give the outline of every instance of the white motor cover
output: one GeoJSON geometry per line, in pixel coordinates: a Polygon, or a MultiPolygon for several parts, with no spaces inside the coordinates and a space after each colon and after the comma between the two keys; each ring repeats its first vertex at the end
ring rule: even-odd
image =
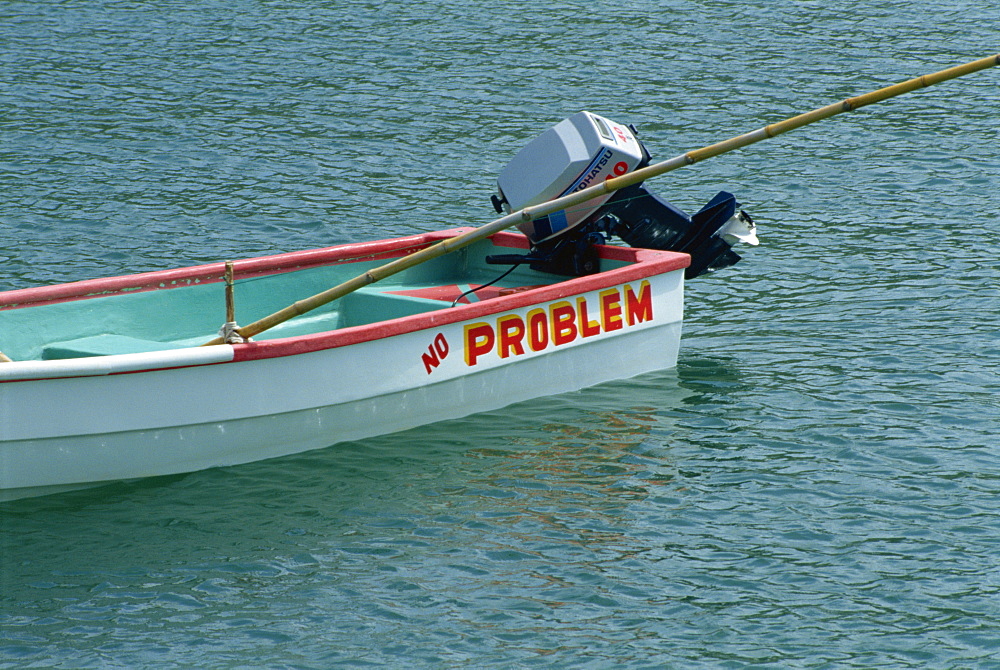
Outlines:
{"type": "MultiPolygon", "coordinates": [[[[563,196],[631,171],[642,162],[644,151],[630,128],[584,110],[564,120],[526,145],[501,172],[498,179],[499,195],[507,211],[515,211],[563,196]]],[[[563,210],[536,221],[517,226],[534,244],[554,237],[582,223],[612,195],[607,193],[568,210],[563,210]]]]}

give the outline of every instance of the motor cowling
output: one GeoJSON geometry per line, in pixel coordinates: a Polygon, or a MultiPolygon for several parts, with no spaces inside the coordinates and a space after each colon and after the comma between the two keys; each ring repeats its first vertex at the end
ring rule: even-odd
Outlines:
{"type": "MultiPolygon", "coordinates": [[[[732,194],[722,191],[692,217],[641,185],[637,184],[518,226],[532,243],[532,250],[523,262],[531,262],[533,268],[571,275],[599,271],[592,261],[582,262],[572,256],[609,236],[616,236],[631,246],[689,253],[693,260],[685,275],[689,278],[736,263],[740,258],[731,247],[740,242],[757,245],[756,226],[732,194]]],[[[648,165],[650,156],[633,127],[619,124],[592,113],[584,111],[569,117],[530,142],[503,169],[498,178],[498,193],[491,199],[498,212],[515,211],[575,192],[648,165]]]]}
{"type": "MultiPolygon", "coordinates": [[[[502,206],[499,211],[515,211],[569,194],[600,183],[608,178],[623,175],[648,161],[648,155],[631,129],[584,110],[566,119],[533,140],[518,152],[498,176],[498,198],[493,202],[502,206]]],[[[534,243],[540,243],[570,231],[588,220],[613,194],[606,194],[572,209],[560,211],[517,227],[534,243]]]]}

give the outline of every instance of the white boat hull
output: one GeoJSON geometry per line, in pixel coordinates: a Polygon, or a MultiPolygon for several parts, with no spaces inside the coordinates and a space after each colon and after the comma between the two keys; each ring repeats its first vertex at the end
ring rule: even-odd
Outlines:
{"type": "MultiPolygon", "coordinates": [[[[643,279],[647,312],[634,319],[618,312],[599,314],[603,291],[593,290],[462,321],[299,354],[241,360],[230,345],[96,358],[5,364],[0,382],[0,501],[115,481],[187,472],[266,459],[402,430],[674,366],[678,356],[683,304],[683,269],[643,279]],[[522,330],[567,303],[577,309],[576,336],[556,345],[551,322],[537,342],[522,330]],[[502,325],[519,338],[502,340],[502,325]],[[487,341],[491,330],[497,342],[487,341]]],[[[640,292],[640,281],[612,288],[620,298],[640,292]]]]}

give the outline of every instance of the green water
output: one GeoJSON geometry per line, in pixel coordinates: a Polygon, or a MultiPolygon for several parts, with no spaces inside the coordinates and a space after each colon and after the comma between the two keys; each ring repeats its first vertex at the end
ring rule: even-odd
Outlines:
{"type": "MultiPolygon", "coordinates": [[[[1000,196],[1000,70],[991,70],[856,112],[663,177],[649,186],[690,212],[723,188],[734,191],[759,223],[763,245],[732,269],[690,282],[681,362],[677,370],[293,458],[9,504],[0,509],[0,667],[132,667],[1000,668],[1000,196]]],[[[4,2],[0,15],[0,290],[486,223],[496,174],[519,147],[550,125],[582,108],[637,125],[654,158],[666,158],[836,100],[1000,51],[997,7],[935,0],[860,2],[680,0],[667,2],[195,2],[4,2]]]]}

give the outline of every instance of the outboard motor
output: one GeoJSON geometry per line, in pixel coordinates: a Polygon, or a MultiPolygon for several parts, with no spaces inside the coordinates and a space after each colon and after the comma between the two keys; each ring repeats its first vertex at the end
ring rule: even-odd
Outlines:
{"type": "MultiPolygon", "coordinates": [[[[599,259],[594,244],[604,243],[609,236],[616,236],[631,246],[683,252],[692,255],[692,263],[684,274],[688,278],[735,264],[741,257],[731,249],[738,242],[758,245],[754,222],[730,193],[720,192],[692,217],[638,184],[592,199],[570,210],[561,210],[517,227],[533,244],[528,256],[506,255],[488,257],[489,262],[504,264],[529,263],[533,269],[568,275],[584,275],[599,271],[599,259]]],[[[562,121],[526,145],[500,173],[497,194],[491,198],[498,213],[509,212],[564,196],[648,165],[651,157],[637,137],[635,129],[585,111],[562,121]]]]}

